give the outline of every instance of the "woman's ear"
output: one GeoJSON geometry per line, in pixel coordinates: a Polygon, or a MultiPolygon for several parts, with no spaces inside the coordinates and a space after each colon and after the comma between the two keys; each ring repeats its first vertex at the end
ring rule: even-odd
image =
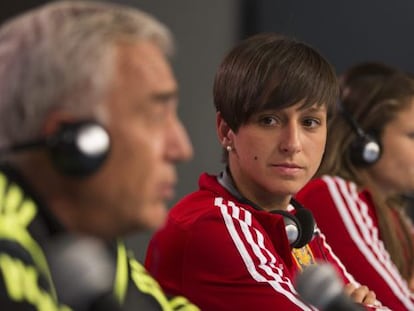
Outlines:
{"type": "Polygon", "coordinates": [[[230,128],[227,123],[222,117],[220,112],[216,112],[216,128],[218,137],[221,145],[225,148],[230,145],[232,144],[232,138],[233,132],[230,128]]]}

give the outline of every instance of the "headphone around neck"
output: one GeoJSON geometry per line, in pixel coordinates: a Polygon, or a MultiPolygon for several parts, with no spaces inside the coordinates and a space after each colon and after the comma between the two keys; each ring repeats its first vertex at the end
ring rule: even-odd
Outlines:
{"type": "Polygon", "coordinates": [[[37,148],[46,148],[55,167],[64,175],[78,177],[85,177],[91,175],[101,167],[108,155],[110,150],[110,137],[108,131],[100,124],[92,120],[82,120],[82,121],[62,123],[56,132],[49,136],[3,148],[0,148],[0,156],[16,152],[20,152],[37,148]]]}
{"type": "Polygon", "coordinates": [[[338,101],[338,105],[339,111],[344,119],[349,125],[355,133],[356,137],[353,141],[350,146],[349,152],[350,158],[353,164],[360,167],[367,166],[371,165],[375,163],[379,160],[382,153],[382,149],[380,141],[373,135],[365,132],[352,115],[346,108],[344,104],[340,101],[338,101]]]}
{"type": "MultiPolygon", "coordinates": [[[[292,198],[290,203],[296,210],[295,216],[287,211],[279,210],[274,210],[269,213],[282,215],[284,219],[286,235],[287,235],[289,243],[293,248],[301,248],[310,242],[314,236],[315,226],[315,221],[311,211],[303,207],[299,202],[292,198]]],[[[242,203],[247,204],[258,210],[264,210],[256,204],[243,197],[236,188],[230,174],[227,170],[222,171],[217,178],[219,183],[242,203]]]]}

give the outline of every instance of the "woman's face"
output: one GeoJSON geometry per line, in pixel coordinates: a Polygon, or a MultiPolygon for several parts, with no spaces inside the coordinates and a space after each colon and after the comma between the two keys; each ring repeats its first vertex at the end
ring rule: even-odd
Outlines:
{"type": "Polygon", "coordinates": [[[302,109],[301,102],[293,106],[279,110],[268,110],[255,114],[246,124],[242,125],[236,133],[228,129],[220,132],[220,125],[225,127],[218,117],[218,124],[219,135],[223,146],[231,145],[232,149],[229,153],[229,166],[236,185],[241,194],[265,209],[285,209],[289,203],[290,197],[303,187],[315,173],[319,166],[324,151],[326,139],[326,107],[315,105],[309,108],[302,109]]]}
{"type": "Polygon", "coordinates": [[[377,185],[383,193],[391,195],[410,192],[414,192],[414,101],[414,97],[409,107],[399,112],[393,120],[385,126],[381,139],[383,150],[382,155],[378,162],[367,170],[372,176],[377,185]]]}

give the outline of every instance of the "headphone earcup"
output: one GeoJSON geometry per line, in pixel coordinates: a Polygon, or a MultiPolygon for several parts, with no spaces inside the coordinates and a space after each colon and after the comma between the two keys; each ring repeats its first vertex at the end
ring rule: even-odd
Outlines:
{"type": "Polygon", "coordinates": [[[305,208],[301,208],[296,210],[296,216],[286,211],[280,210],[275,210],[270,213],[282,215],[284,219],[285,225],[285,229],[288,240],[290,244],[293,248],[301,248],[307,244],[312,240],[314,232],[315,225],[315,221],[311,212],[305,208]]]}
{"type": "Polygon", "coordinates": [[[301,248],[307,244],[313,239],[316,225],[316,223],[312,213],[309,209],[303,208],[298,208],[300,209],[296,209],[296,213],[295,216],[298,221],[301,225],[301,236],[293,245],[292,243],[292,247],[297,248],[301,248]]]}
{"type": "Polygon", "coordinates": [[[374,132],[365,132],[363,128],[359,125],[357,121],[342,102],[343,101],[338,101],[339,110],[344,119],[349,125],[352,129],[356,135],[355,140],[351,143],[349,151],[349,156],[352,163],[357,166],[368,166],[373,164],[378,161],[382,153],[382,149],[378,135],[374,132]]]}
{"type": "Polygon", "coordinates": [[[382,153],[382,149],[381,145],[378,140],[371,135],[366,134],[363,136],[358,136],[351,145],[350,151],[350,158],[353,164],[357,166],[368,166],[373,164],[378,161],[382,153]]]}
{"type": "Polygon", "coordinates": [[[108,155],[110,150],[110,138],[108,133],[103,126],[94,121],[80,121],[82,122],[66,123],[62,124],[57,132],[46,139],[46,145],[52,160],[57,169],[62,173],[69,176],[84,177],[91,175],[101,167],[108,155]]]}

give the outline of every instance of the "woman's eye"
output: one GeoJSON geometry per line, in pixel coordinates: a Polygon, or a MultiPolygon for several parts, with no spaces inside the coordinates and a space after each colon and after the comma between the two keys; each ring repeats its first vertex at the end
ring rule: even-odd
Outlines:
{"type": "Polygon", "coordinates": [[[262,118],[261,118],[260,122],[265,125],[273,125],[277,124],[277,119],[275,117],[267,116],[262,118]]]}
{"type": "Polygon", "coordinates": [[[312,118],[308,118],[303,121],[304,126],[310,128],[315,128],[321,125],[321,121],[318,119],[312,118]]]}

